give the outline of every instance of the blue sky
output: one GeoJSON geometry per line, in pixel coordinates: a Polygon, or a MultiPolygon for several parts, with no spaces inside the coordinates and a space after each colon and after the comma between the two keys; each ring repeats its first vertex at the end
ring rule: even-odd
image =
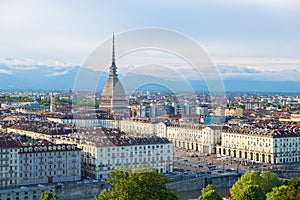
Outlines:
{"type": "Polygon", "coordinates": [[[67,1],[63,0],[45,1],[30,1],[0,0],[0,58],[11,58],[30,61],[49,62],[72,64],[81,64],[96,47],[111,36],[112,32],[119,33],[137,28],[148,27],[158,27],[176,30],[192,38],[201,45],[216,64],[242,65],[265,70],[300,69],[300,0],[266,0],[262,2],[258,0],[245,0],[241,1],[233,0],[206,0],[201,1],[195,0],[167,0],[163,1],[155,0],[97,1],[67,1]]]}

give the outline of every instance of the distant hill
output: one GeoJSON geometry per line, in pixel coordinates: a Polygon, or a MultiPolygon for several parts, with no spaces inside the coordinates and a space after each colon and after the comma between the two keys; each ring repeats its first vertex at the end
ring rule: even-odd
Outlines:
{"type": "MultiPolygon", "coordinates": [[[[0,90],[66,90],[73,89],[75,81],[80,70],[79,66],[56,67],[44,65],[21,66],[23,65],[10,66],[0,63],[0,90]]],[[[269,71],[262,71],[255,69],[245,67],[221,65],[217,66],[223,79],[224,86],[226,91],[262,92],[300,92],[300,74],[297,70],[269,71]]],[[[155,89],[158,84],[175,92],[181,92],[188,91],[203,92],[207,91],[206,83],[202,80],[190,80],[187,82],[165,80],[155,76],[127,73],[129,74],[121,74],[120,78],[124,86],[125,90],[129,91],[136,90],[145,85],[149,88],[155,89]]],[[[103,77],[99,81],[97,88],[98,92],[102,88],[108,76],[107,72],[103,73],[97,72],[87,69],[89,77],[98,79],[100,73],[103,77]]]]}

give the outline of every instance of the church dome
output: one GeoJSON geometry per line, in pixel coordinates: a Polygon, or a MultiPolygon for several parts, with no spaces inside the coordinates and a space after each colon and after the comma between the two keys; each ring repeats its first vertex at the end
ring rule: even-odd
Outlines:
{"type": "Polygon", "coordinates": [[[127,113],[128,111],[127,106],[127,102],[124,89],[121,82],[118,78],[117,73],[117,68],[115,62],[114,40],[114,35],[113,38],[113,43],[112,64],[110,70],[109,78],[106,82],[104,86],[102,91],[100,100],[99,109],[108,112],[110,112],[110,114],[120,114],[122,115],[127,113]]]}

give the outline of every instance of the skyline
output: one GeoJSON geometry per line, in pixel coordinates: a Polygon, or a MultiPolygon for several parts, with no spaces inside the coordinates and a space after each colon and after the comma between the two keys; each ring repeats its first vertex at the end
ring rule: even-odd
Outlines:
{"type": "MultiPolygon", "coordinates": [[[[160,2],[146,1],[140,2],[134,0],[123,2],[103,2],[91,1],[87,2],[55,1],[49,2],[27,1],[3,1],[0,10],[0,24],[2,36],[0,40],[3,47],[0,51],[0,62],[5,63],[10,59],[27,61],[22,63],[61,66],[68,66],[81,65],[91,52],[101,43],[108,39],[112,32],[119,33],[143,27],[156,27],[174,30],[186,35],[199,44],[207,53],[216,65],[234,65],[252,68],[263,71],[298,70],[300,65],[300,57],[298,53],[300,41],[299,37],[300,27],[297,22],[299,18],[300,3],[292,1],[251,1],[241,2],[233,0],[227,1],[206,1],[198,2],[193,0],[185,1],[168,1],[160,2]]],[[[152,55],[147,52],[136,56],[142,59],[154,60],[159,63],[163,62],[172,63],[167,56],[152,55]]],[[[120,59],[118,66],[128,66],[128,61],[120,59]]]]}

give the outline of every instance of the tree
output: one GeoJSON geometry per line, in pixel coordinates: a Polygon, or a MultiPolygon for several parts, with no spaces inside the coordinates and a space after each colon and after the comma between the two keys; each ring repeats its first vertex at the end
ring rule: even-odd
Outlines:
{"type": "Polygon", "coordinates": [[[109,177],[106,181],[110,184],[109,190],[104,190],[97,196],[95,196],[95,200],[153,200],[151,199],[160,200],[177,200],[178,198],[173,190],[167,188],[165,184],[170,180],[165,178],[164,178],[162,174],[157,172],[154,168],[143,168],[135,170],[125,168],[121,168],[110,172],[109,177]]]}
{"type": "Polygon", "coordinates": [[[296,178],[291,180],[289,183],[288,197],[291,199],[300,199],[300,176],[296,178]]]}
{"type": "Polygon", "coordinates": [[[222,198],[213,188],[211,184],[208,185],[204,188],[201,190],[201,194],[198,198],[198,200],[222,200],[222,198]]]}
{"type": "Polygon", "coordinates": [[[42,192],[41,197],[40,195],[40,200],[58,200],[58,198],[56,194],[54,195],[50,192],[42,192]]]}
{"type": "Polygon", "coordinates": [[[267,193],[267,200],[289,200],[300,199],[300,176],[296,178],[291,180],[288,184],[288,186],[284,185],[279,187],[275,187],[271,192],[267,193]]]}
{"type": "Polygon", "coordinates": [[[262,181],[260,185],[259,185],[262,190],[265,194],[273,190],[272,189],[272,188],[277,187],[283,184],[283,183],[278,177],[276,173],[274,173],[267,171],[262,171],[260,175],[262,177],[262,181]]]}
{"type": "Polygon", "coordinates": [[[243,191],[249,186],[257,186],[261,189],[264,194],[264,195],[272,190],[273,187],[277,187],[281,185],[282,185],[282,181],[280,181],[278,177],[275,173],[266,171],[263,171],[261,174],[257,172],[253,171],[252,172],[244,174],[244,175],[240,177],[236,183],[230,188],[230,199],[234,200],[235,199],[240,199],[241,197],[241,191],[243,191]]]}
{"type": "Polygon", "coordinates": [[[242,191],[240,196],[240,200],[266,200],[265,195],[259,186],[254,185],[250,185],[248,186],[242,191]]]}
{"type": "Polygon", "coordinates": [[[267,200],[285,200],[287,199],[288,187],[287,185],[283,185],[278,187],[272,188],[274,189],[270,192],[266,194],[267,200]]]}

